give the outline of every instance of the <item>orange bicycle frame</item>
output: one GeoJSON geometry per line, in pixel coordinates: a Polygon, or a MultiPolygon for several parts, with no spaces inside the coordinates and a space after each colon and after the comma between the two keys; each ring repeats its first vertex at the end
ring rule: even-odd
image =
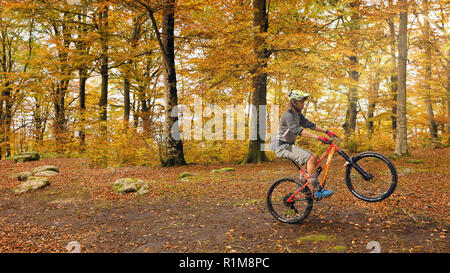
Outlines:
{"type": "MultiPolygon", "coordinates": [[[[320,186],[324,187],[328,173],[328,170],[331,163],[331,161],[334,155],[339,149],[335,144],[331,144],[318,161],[315,167],[317,169],[325,158],[328,155],[324,168],[324,174],[321,181],[320,186]]],[[[307,182],[294,193],[287,201],[288,202],[293,202],[293,198],[301,191],[307,186],[311,183],[309,181],[309,177],[305,172],[305,171],[294,162],[294,163],[297,167],[302,175],[306,178],[307,182]]],[[[314,198],[314,189],[312,192],[314,198]]]]}

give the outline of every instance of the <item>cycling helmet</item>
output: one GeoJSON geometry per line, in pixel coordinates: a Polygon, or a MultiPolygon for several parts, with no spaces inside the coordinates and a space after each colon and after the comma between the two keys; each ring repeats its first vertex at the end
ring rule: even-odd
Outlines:
{"type": "Polygon", "coordinates": [[[306,100],[309,96],[309,94],[298,90],[294,90],[292,88],[288,95],[289,100],[295,99],[296,100],[306,100]]]}

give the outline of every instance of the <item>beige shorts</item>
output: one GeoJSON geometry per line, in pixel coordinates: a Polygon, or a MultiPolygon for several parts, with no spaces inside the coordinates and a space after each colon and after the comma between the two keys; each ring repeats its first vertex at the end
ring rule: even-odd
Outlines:
{"type": "Polygon", "coordinates": [[[279,147],[275,152],[276,156],[282,158],[291,160],[302,166],[306,164],[311,155],[313,155],[311,152],[296,145],[292,144],[287,144],[279,147]]]}

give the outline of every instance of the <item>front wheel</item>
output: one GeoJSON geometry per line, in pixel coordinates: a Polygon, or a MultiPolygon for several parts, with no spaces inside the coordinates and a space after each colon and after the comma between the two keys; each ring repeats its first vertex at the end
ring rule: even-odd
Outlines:
{"type": "Polygon", "coordinates": [[[299,223],[309,216],[313,206],[313,200],[311,190],[307,186],[297,193],[296,192],[304,186],[298,179],[292,178],[283,178],[276,181],[269,190],[267,196],[267,206],[272,215],[278,220],[284,223],[295,224],[299,223]]]}
{"type": "Polygon", "coordinates": [[[377,202],[385,199],[392,194],[396,187],[398,178],[396,168],[390,160],[382,155],[374,152],[363,152],[352,158],[353,163],[358,165],[369,175],[370,179],[366,180],[351,164],[347,165],[345,177],[347,186],[352,193],[359,199],[369,202],[377,202]]]}

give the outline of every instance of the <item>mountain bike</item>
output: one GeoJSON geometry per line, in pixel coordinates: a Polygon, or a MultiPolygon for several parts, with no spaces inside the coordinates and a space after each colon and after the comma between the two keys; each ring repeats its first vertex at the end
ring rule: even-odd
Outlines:
{"type": "MultiPolygon", "coordinates": [[[[378,202],[383,200],[390,196],[394,191],[396,187],[398,178],[396,169],[393,163],[387,157],[375,152],[363,152],[351,157],[333,143],[334,136],[330,139],[330,143],[328,148],[317,162],[316,168],[318,175],[323,174],[320,184],[323,188],[326,183],[328,172],[333,156],[337,153],[345,159],[345,181],[348,188],[353,195],[362,200],[368,202],[378,202]],[[326,160],[323,167],[321,165],[326,157],[326,160]]],[[[270,188],[267,195],[267,206],[272,215],[278,220],[285,223],[294,224],[299,223],[309,216],[313,207],[313,202],[322,199],[314,197],[314,190],[310,184],[308,175],[306,170],[299,166],[296,162],[292,161],[300,172],[300,178],[290,177],[284,177],[274,182],[270,188]]]]}

